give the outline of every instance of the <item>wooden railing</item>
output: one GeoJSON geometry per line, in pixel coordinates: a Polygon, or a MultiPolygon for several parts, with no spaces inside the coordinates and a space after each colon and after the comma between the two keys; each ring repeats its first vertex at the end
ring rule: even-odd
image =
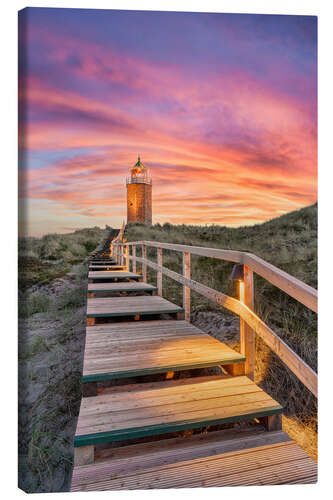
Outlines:
{"type": "Polygon", "coordinates": [[[253,271],[313,311],[317,312],[317,291],[313,288],[253,254],[245,252],[165,243],[151,241],[123,242],[118,240],[113,242],[113,253],[116,257],[119,264],[123,262],[130,271],[130,260],[133,264],[132,271],[137,272],[137,262],[141,263],[143,280],[147,282],[147,265],[157,272],[157,282],[158,294],[162,296],[162,274],[183,285],[183,306],[185,310],[185,319],[190,322],[190,290],[194,291],[231,311],[240,317],[240,351],[246,357],[245,368],[245,373],[249,378],[254,379],[255,357],[255,334],[259,335],[271,349],[281,360],[316,397],[317,395],[317,374],[268,326],[258,316],[254,311],[253,271]],[[240,292],[239,300],[224,294],[191,279],[191,269],[190,258],[191,254],[208,257],[241,264],[243,276],[240,282],[240,292]],[[183,256],[183,274],[178,273],[163,266],[163,249],[181,252],[183,256]],[[157,263],[147,259],[147,247],[155,247],[157,251],[157,263]],[[136,246],[142,246],[142,257],[136,257],[136,246]]]}

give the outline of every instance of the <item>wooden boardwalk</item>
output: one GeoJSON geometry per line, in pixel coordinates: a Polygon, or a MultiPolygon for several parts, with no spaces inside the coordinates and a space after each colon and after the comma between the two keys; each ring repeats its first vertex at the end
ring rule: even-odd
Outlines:
{"type": "MultiPolygon", "coordinates": [[[[74,441],[75,453],[71,491],[172,488],[311,483],[316,482],[317,466],[281,429],[282,406],[254,383],[249,371],[251,351],[240,353],[200,330],[188,321],[189,291],[184,283],[184,303],[182,307],[163,298],[161,274],[157,275],[157,286],[147,284],[145,262],[142,258],[142,274],[136,273],[136,264],[129,272],[128,249],[125,264],[118,252],[114,259],[107,252],[109,241],[99,254],[95,252],[88,276],[87,322],[82,380],[83,395],[74,441]],[[213,368],[215,372],[196,373],[192,370],[213,368]],[[221,430],[227,424],[237,426],[221,430]],[[182,436],[173,438],[175,432],[182,436]],[[121,447],[114,448],[115,441],[121,447]]],[[[184,276],[189,284],[189,259],[184,257],[184,276]]],[[[168,272],[171,278],[178,279],[176,273],[168,272]]],[[[161,253],[157,256],[161,264],[161,253]]]]}
{"type": "Polygon", "coordinates": [[[181,488],[292,484],[304,484],[315,483],[317,478],[317,466],[296,443],[287,436],[283,431],[267,432],[263,429],[253,427],[245,432],[230,430],[211,433],[184,438],[168,439],[110,450],[103,450],[96,454],[96,462],[88,466],[76,467],[73,474],[71,491],[91,491],[181,488]]]}

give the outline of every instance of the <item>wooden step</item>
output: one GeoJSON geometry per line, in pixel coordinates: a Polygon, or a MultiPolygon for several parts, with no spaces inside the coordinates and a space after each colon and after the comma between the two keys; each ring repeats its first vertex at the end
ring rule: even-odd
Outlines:
{"type": "Polygon", "coordinates": [[[126,267],[121,265],[113,264],[108,264],[104,265],[91,263],[89,266],[89,270],[94,271],[109,271],[126,270],[126,267]]]}
{"type": "Polygon", "coordinates": [[[88,274],[88,280],[99,281],[117,281],[121,279],[124,279],[129,280],[127,279],[136,280],[142,280],[142,275],[131,272],[124,270],[126,271],[90,271],[88,274]]]}
{"type": "Polygon", "coordinates": [[[105,293],[112,292],[112,293],[119,292],[117,293],[126,292],[153,292],[157,291],[157,287],[143,282],[132,281],[134,282],[120,282],[102,283],[88,284],[88,293],[105,293]]]}
{"type": "Polygon", "coordinates": [[[87,446],[95,444],[169,433],[188,429],[201,428],[206,426],[270,416],[282,413],[282,407],[248,378],[244,376],[235,377],[224,375],[217,377],[201,377],[168,381],[160,383],[142,384],[136,384],[133,390],[112,393],[112,389],[95,397],[87,397],[82,399],[74,443],[75,447],[87,446]]]}
{"type": "Polygon", "coordinates": [[[91,298],[87,300],[87,318],[99,318],[127,316],[137,316],[163,314],[183,314],[184,310],[183,308],[159,296],[133,296],[129,297],[117,297],[95,298],[91,298]]]}
{"type": "Polygon", "coordinates": [[[110,260],[106,259],[101,260],[99,259],[91,259],[90,262],[90,264],[97,265],[115,265],[117,264],[115,260],[109,259],[110,260]]]}
{"type": "Polygon", "coordinates": [[[264,432],[259,426],[242,432],[234,430],[219,431],[185,438],[167,439],[110,450],[101,451],[102,457],[93,464],[74,467],[70,491],[92,491],[203,487],[293,484],[304,484],[315,483],[317,479],[317,464],[307,456],[301,448],[282,431],[264,432]]]}
{"type": "Polygon", "coordinates": [[[158,321],[129,322],[87,327],[86,336],[83,372],[83,382],[89,382],[144,375],[156,373],[162,373],[236,363],[246,361],[243,356],[219,341],[187,322],[170,320],[158,321]]]}

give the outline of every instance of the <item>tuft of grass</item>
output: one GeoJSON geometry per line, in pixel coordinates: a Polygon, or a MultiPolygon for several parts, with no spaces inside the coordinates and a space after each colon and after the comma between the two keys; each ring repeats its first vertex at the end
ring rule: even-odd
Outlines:
{"type": "Polygon", "coordinates": [[[19,237],[18,245],[19,263],[19,289],[24,290],[36,284],[42,285],[48,283],[54,279],[65,275],[70,269],[72,265],[79,264],[83,261],[107,234],[108,230],[96,227],[80,230],[67,234],[50,234],[46,235],[41,238],[27,237],[19,237]]]}
{"type": "Polygon", "coordinates": [[[37,292],[28,295],[24,294],[19,301],[19,317],[23,318],[27,318],[33,315],[33,314],[47,312],[50,308],[51,302],[50,297],[44,294],[37,292]]]}
{"type": "Polygon", "coordinates": [[[61,294],[56,300],[56,309],[61,310],[73,308],[77,308],[83,306],[86,302],[87,292],[87,288],[85,284],[81,284],[81,285],[65,289],[61,294]]]}

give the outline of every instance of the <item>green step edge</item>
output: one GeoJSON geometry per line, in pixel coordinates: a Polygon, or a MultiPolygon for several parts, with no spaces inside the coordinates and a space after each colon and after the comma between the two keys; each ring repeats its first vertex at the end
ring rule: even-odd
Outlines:
{"type": "Polygon", "coordinates": [[[204,420],[198,418],[189,420],[180,421],[172,423],[165,423],[127,429],[122,429],[114,431],[107,431],[103,432],[77,436],[74,439],[74,447],[86,446],[91,445],[137,438],[191,429],[226,423],[242,421],[282,413],[283,409],[279,404],[278,406],[271,407],[258,411],[230,417],[206,419],[204,420]]]}
{"type": "Polygon", "coordinates": [[[86,316],[87,318],[92,317],[92,318],[97,317],[115,317],[126,316],[141,315],[162,314],[169,314],[180,313],[184,312],[184,308],[180,308],[176,309],[161,310],[147,311],[133,311],[118,313],[107,313],[87,314],[86,316]]]}
{"type": "Polygon", "coordinates": [[[131,288],[127,289],[123,288],[116,290],[117,289],[103,290],[94,290],[88,289],[88,293],[98,293],[117,292],[127,292],[150,291],[157,291],[157,287],[152,286],[150,287],[146,287],[141,289],[139,288],[134,288],[136,289],[131,288]]]}
{"type": "Polygon", "coordinates": [[[108,270],[111,271],[109,272],[120,270],[127,266],[120,266],[122,265],[117,266],[113,265],[89,265],[89,269],[91,270],[93,269],[103,271],[102,267],[103,268],[113,268],[108,270]]]}
{"type": "Polygon", "coordinates": [[[110,373],[106,372],[108,373],[85,375],[82,376],[82,383],[95,382],[106,380],[110,380],[135,376],[140,376],[158,373],[162,373],[170,371],[179,371],[199,368],[203,368],[216,366],[221,365],[227,365],[245,361],[245,357],[241,358],[231,359],[227,361],[225,360],[217,360],[202,362],[191,363],[182,365],[178,365],[162,366],[154,368],[145,368],[136,370],[132,370],[110,373]]]}
{"type": "MultiPolygon", "coordinates": [[[[142,275],[134,275],[126,274],[128,275],[118,276],[102,276],[92,277],[88,275],[88,279],[97,280],[101,280],[126,279],[128,278],[133,279],[142,279],[142,275]]],[[[112,272],[111,270],[110,272],[112,272]]]]}

